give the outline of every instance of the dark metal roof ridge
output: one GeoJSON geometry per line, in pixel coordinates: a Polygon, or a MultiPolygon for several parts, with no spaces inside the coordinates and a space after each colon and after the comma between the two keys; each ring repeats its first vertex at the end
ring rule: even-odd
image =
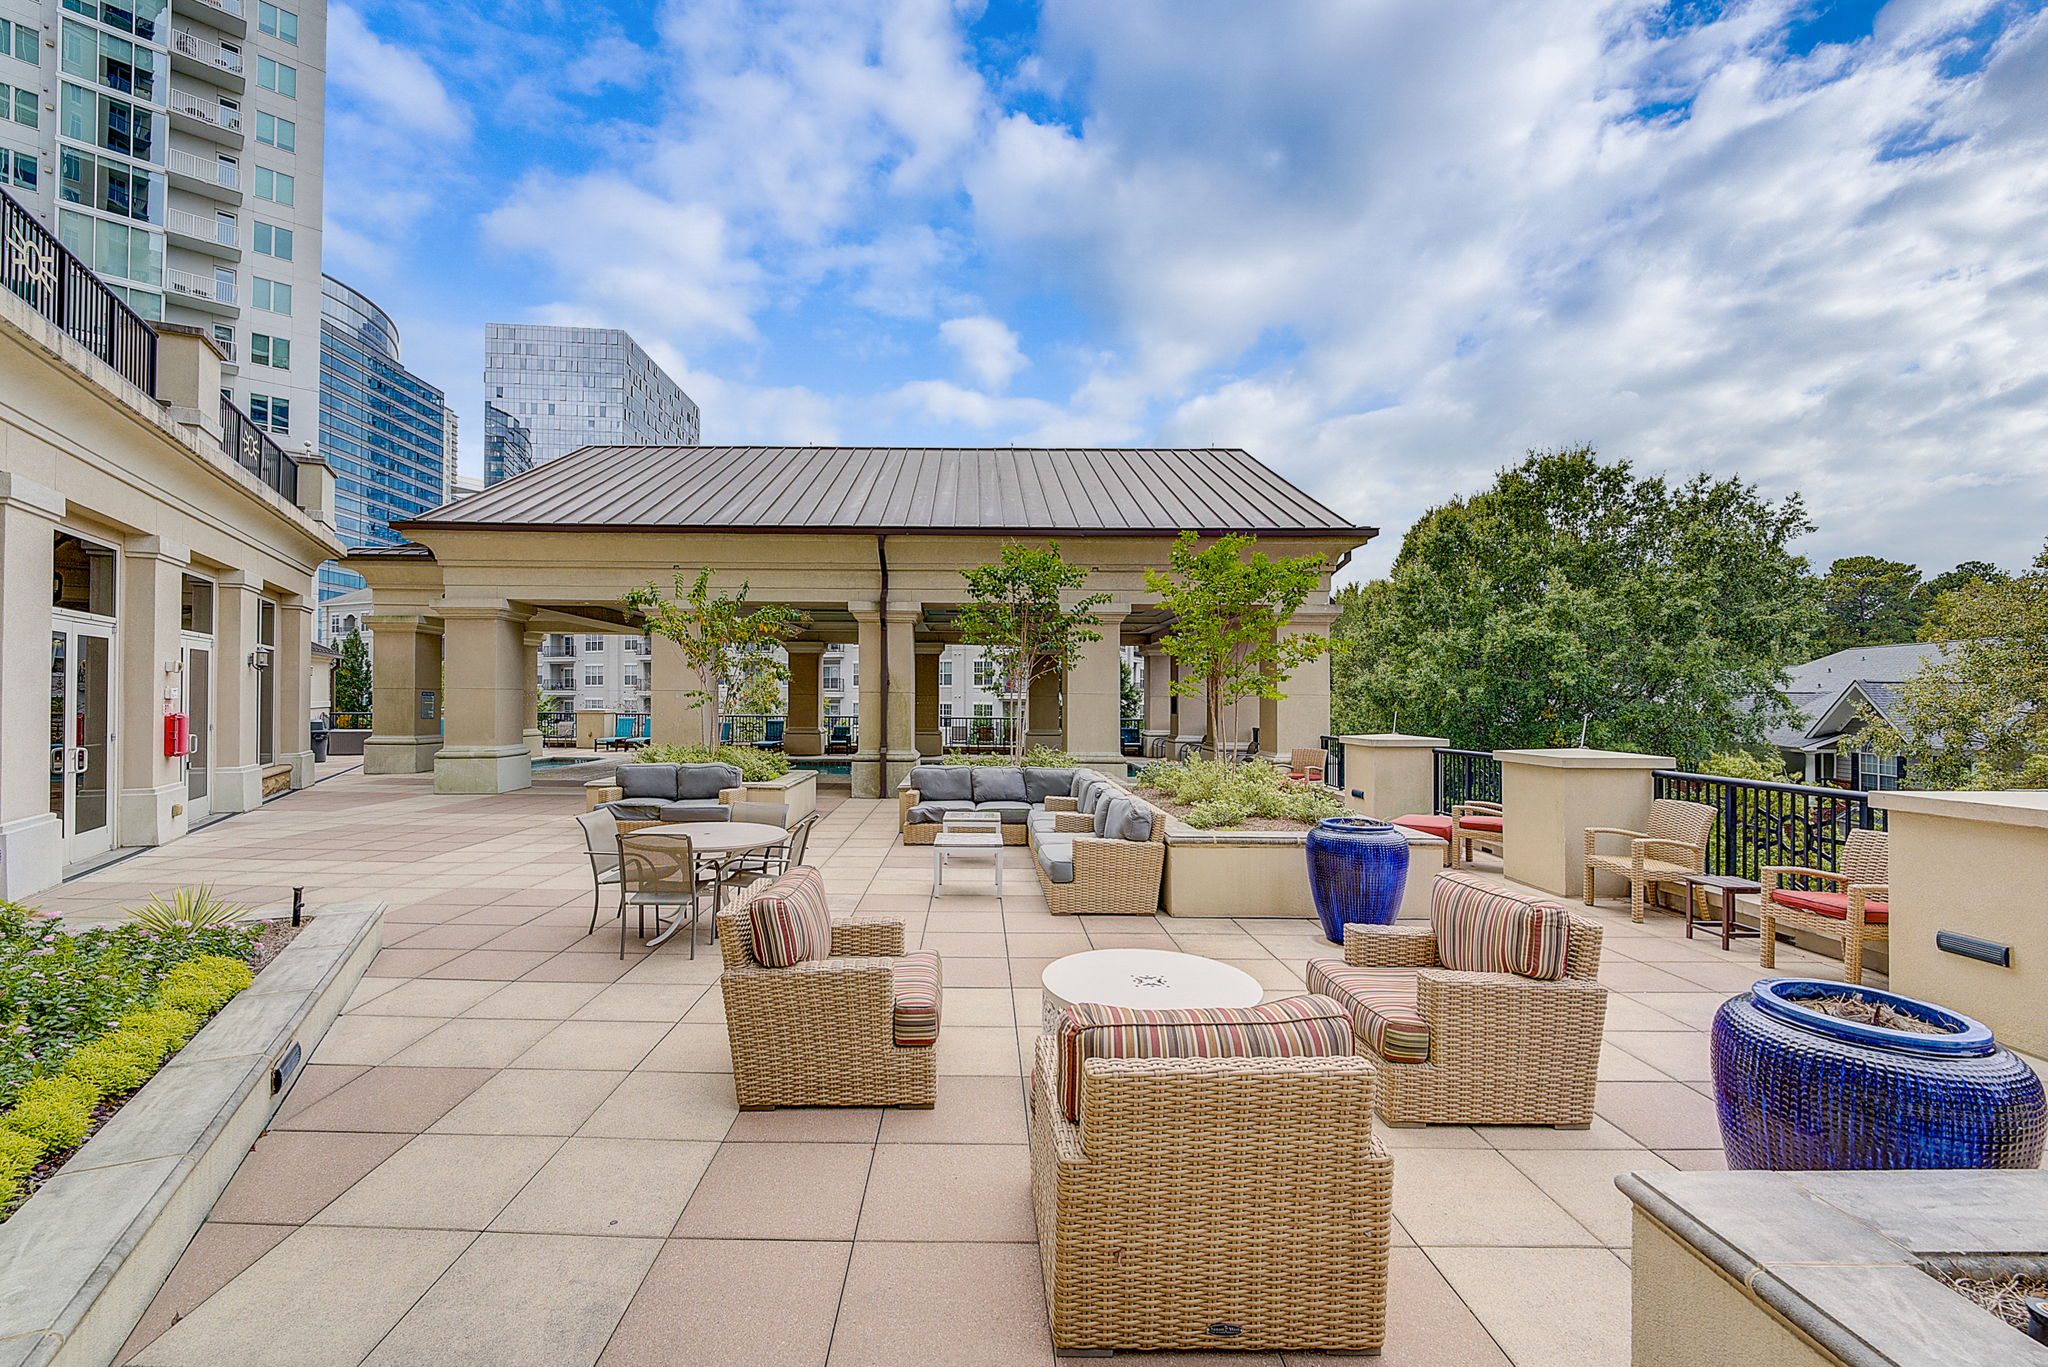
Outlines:
{"type": "MultiPolygon", "coordinates": [[[[1239,533],[1252,534],[1261,540],[1358,537],[1362,542],[1380,535],[1379,527],[1341,526],[1269,529],[1248,533],[1242,528],[1200,528],[1186,529],[1090,527],[923,526],[919,525],[709,524],[682,526],[671,523],[558,523],[541,525],[530,522],[407,520],[389,524],[395,531],[419,527],[431,530],[554,532],[571,531],[615,533],[632,532],[672,534],[746,534],[886,536],[1029,536],[1093,538],[1110,537],[1172,538],[1189,529],[1198,536],[1218,538],[1239,533]]],[[[399,547],[378,554],[405,553],[399,547]]],[[[351,550],[351,555],[371,552],[351,550]]],[[[432,554],[420,546],[419,553],[432,554]]]]}

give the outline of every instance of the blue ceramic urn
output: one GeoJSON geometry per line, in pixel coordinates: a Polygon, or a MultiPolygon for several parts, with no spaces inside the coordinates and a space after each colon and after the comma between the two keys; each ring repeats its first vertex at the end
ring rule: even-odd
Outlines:
{"type": "Polygon", "coordinates": [[[1322,930],[1328,940],[1341,945],[1346,923],[1391,924],[1398,915],[1410,860],[1407,838],[1390,823],[1369,817],[1349,815],[1323,818],[1306,836],[1306,850],[1311,893],[1322,930]]]}

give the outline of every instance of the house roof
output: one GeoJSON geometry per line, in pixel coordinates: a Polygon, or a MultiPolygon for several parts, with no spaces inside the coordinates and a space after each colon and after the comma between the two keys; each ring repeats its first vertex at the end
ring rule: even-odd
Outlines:
{"type": "Polygon", "coordinates": [[[1018,532],[1070,536],[1248,532],[1267,537],[1307,536],[1370,539],[1377,529],[1356,526],[1239,448],[905,448],[800,446],[588,446],[396,526],[407,532],[449,528],[901,532],[949,534],[1018,532]]]}
{"type": "Polygon", "coordinates": [[[1854,723],[1854,704],[1861,700],[1895,726],[1899,724],[1897,684],[1912,678],[1944,654],[1944,647],[1929,643],[1904,644],[1854,648],[1836,652],[1788,670],[1788,700],[1801,716],[1799,723],[1772,729],[1765,738],[1769,744],[1781,749],[1810,749],[1854,723]]]}

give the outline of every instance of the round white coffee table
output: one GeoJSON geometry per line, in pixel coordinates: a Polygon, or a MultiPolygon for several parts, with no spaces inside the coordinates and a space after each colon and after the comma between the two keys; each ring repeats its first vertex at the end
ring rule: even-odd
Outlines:
{"type": "Polygon", "coordinates": [[[1055,1030],[1064,1007],[1083,1002],[1144,1009],[1235,1008],[1257,1005],[1263,998],[1263,988],[1247,973],[1226,963],[1194,955],[1168,951],[1124,948],[1089,951],[1066,956],[1047,966],[1042,977],[1043,1026],[1047,1031],[1055,1030]]]}

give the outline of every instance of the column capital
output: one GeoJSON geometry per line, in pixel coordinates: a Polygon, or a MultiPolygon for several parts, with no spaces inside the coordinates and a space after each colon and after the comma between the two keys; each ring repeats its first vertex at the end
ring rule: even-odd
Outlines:
{"type": "Polygon", "coordinates": [[[904,617],[921,618],[924,605],[923,600],[891,598],[886,603],[886,615],[892,619],[899,619],[904,617]]]}
{"type": "Polygon", "coordinates": [[[441,618],[432,614],[388,612],[367,614],[362,618],[364,626],[373,631],[382,630],[392,631],[403,630],[425,634],[440,635],[444,630],[441,618]]]}
{"type": "Polygon", "coordinates": [[[159,536],[150,535],[127,538],[121,547],[125,556],[131,559],[153,559],[180,566],[189,566],[191,559],[190,548],[181,544],[159,536]]]}
{"type": "Polygon", "coordinates": [[[0,471],[0,506],[28,511],[53,520],[64,516],[68,509],[68,502],[60,492],[10,471],[0,471]]]}
{"type": "Polygon", "coordinates": [[[915,641],[914,646],[915,652],[920,655],[939,655],[946,647],[946,643],[940,640],[932,639],[923,639],[915,641]]]}
{"type": "Polygon", "coordinates": [[[531,619],[533,612],[516,608],[507,600],[480,600],[462,601],[443,598],[434,601],[432,608],[443,620],[498,620],[523,623],[531,619]]]}
{"type": "Polygon", "coordinates": [[[523,634],[522,641],[527,648],[538,648],[544,644],[549,633],[542,631],[535,631],[529,630],[523,634]]]}
{"type": "Polygon", "coordinates": [[[858,621],[877,619],[882,615],[882,605],[874,600],[849,600],[846,605],[847,612],[858,621]]]}
{"type": "Polygon", "coordinates": [[[792,655],[820,655],[829,647],[825,641],[799,640],[797,641],[786,641],[782,643],[785,653],[792,655]]]}

